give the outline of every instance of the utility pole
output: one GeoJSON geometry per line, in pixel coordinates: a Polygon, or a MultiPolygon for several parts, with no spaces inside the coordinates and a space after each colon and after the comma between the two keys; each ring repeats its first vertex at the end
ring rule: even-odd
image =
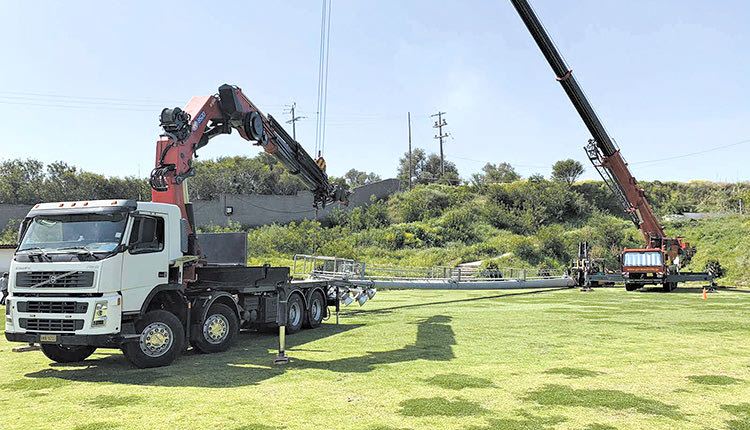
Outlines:
{"type": "Polygon", "coordinates": [[[288,124],[290,123],[292,124],[293,132],[293,138],[296,142],[296,125],[295,127],[296,122],[307,117],[302,116],[297,116],[296,118],[295,114],[296,102],[295,102],[290,106],[291,119],[285,122],[288,124]]]}
{"type": "Polygon", "coordinates": [[[444,165],[444,161],[443,140],[449,136],[449,133],[443,134],[442,127],[447,126],[447,122],[441,117],[447,113],[439,111],[438,113],[431,115],[431,117],[438,117],[438,119],[434,124],[433,128],[438,128],[439,134],[434,136],[435,139],[439,139],[440,145],[441,171],[441,177],[445,172],[444,165]]]}
{"type": "Polygon", "coordinates": [[[408,163],[409,161],[408,168],[409,188],[411,191],[412,187],[412,152],[411,131],[411,127],[410,112],[408,112],[408,163]]]}

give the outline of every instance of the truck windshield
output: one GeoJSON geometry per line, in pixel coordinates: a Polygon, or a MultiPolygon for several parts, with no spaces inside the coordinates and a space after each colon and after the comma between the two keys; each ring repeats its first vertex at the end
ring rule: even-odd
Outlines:
{"type": "Polygon", "coordinates": [[[44,252],[75,252],[80,249],[86,252],[112,252],[119,244],[125,228],[127,215],[123,213],[103,214],[41,215],[33,218],[29,223],[18,250],[23,251],[40,250],[44,252]]]}
{"type": "Polygon", "coordinates": [[[636,266],[662,266],[662,255],[660,251],[644,251],[642,252],[626,252],[623,256],[623,266],[633,267],[636,266]]]}

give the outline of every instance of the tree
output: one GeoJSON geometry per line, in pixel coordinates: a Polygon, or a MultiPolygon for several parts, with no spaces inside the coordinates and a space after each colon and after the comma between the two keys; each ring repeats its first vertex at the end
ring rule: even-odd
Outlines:
{"type": "Polygon", "coordinates": [[[578,161],[571,159],[557,161],[553,166],[552,171],[552,179],[554,180],[563,182],[570,186],[581,176],[584,171],[583,165],[578,161]]]}
{"type": "Polygon", "coordinates": [[[298,177],[290,173],[274,156],[264,152],[253,158],[239,156],[233,157],[221,157],[215,160],[205,160],[194,163],[197,175],[189,180],[189,188],[192,198],[204,200],[209,200],[218,198],[220,194],[259,194],[292,195],[307,188],[298,177]]]}
{"type": "Polygon", "coordinates": [[[521,177],[509,163],[504,162],[497,165],[497,166],[491,163],[487,163],[482,169],[483,173],[479,173],[472,175],[472,182],[476,185],[482,186],[483,185],[495,183],[510,183],[519,180],[521,177]]]}
{"type": "Polygon", "coordinates": [[[368,173],[363,171],[359,171],[355,169],[351,169],[344,174],[345,184],[351,189],[370,184],[381,180],[381,177],[373,172],[368,173]]]}
{"type": "MultiPolygon", "coordinates": [[[[453,185],[457,185],[460,181],[458,171],[454,163],[449,161],[444,162],[445,175],[441,171],[441,161],[439,155],[435,154],[431,154],[427,155],[424,149],[416,148],[412,151],[412,166],[411,183],[414,185],[420,184],[443,183],[453,185]]],[[[397,178],[401,181],[402,190],[408,188],[409,184],[409,155],[407,151],[399,161],[399,165],[397,178]]]]}
{"type": "Polygon", "coordinates": [[[38,160],[28,159],[27,160],[15,159],[0,162],[0,202],[14,204],[34,204],[41,201],[40,192],[44,177],[44,164],[38,160]]]}

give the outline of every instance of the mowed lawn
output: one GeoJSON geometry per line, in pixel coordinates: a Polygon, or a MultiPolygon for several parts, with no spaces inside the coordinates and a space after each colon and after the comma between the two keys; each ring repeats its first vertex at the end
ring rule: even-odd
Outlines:
{"type": "Polygon", "coordinates": [[[722,290],[703,301],[698,288],[685,288],[671,294],[604,289],[584,294],[577,290],[485,292],[447,291],[380,291],[364,308],[346,307],[337,326],[332,317],[319,329],[300,332],[288,338],[291,363],[284,367],[272,366],[277,340],[276,336],[243,332],[234,348],[224,354],[204,355],[187,352],[169,368],[134,370],[118,351],[102,350],[81,364],[67,365],[53,364],[39,352],[11,353],[13,344],[0,340],[0,427],[26,430],[43,428],[106,429],[210,428],[221,429],[418,429],[750,429],[750,290],[722,290]]]}

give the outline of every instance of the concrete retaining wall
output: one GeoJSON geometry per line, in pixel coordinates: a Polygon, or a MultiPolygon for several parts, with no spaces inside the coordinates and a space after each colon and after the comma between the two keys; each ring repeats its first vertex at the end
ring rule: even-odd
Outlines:
{"type": "Polygon", "coordinates": [[[0,204],[0,231],[5,230],[10,222],[13,220],[21,220],[27,215],[30,210],[32,206],[28,205],[22,205],[0,204]]]}
{"type": "Polygon", "coordinates": [[[0,276],[4,273],[9,271],[10,263],[15,252],[15,246],[11,247],[7,247],[0,245],[0,276]]]}
{"type": "MultiPolygon", "coordinates": [[[[227,226],[230,221],[246,226],[257,226],[275,223],[286,223],[308,219],[315,219],[315,211],[312,206],[313,198],[311,192],[304,191],[292,196],[262,195],[233,195],[229,194],[221,195],[218,200],[205,201],[201,200],[194,201],[194,212],[198,226],[207,226],[212,224],[218,226],[227,226]],[[231,207],[231,215],[226,214],[231,207]]],[[[350,197],[349,205],[345,207],[335,204],[329,206],[319,211],[317,218],[321,219],[328,215],[334,208],[353,208],[365,205],[370,202],[373,195],[377,200],[384,199],[399,190],[399,181],[395,179],[388,179],[379,182],[357,188],[350,197]]],[[[10,221],[23,219],[32,206],[0,204],[0,230],[5,229],[10,221]]]]}
{"type": "MultiPolygon", "coordinates": [[[[227,226],[230,221],[246,226],[257,226],[275,223],[286,223],[308,219],[315,219],[315,210],[312,206],[313,198],[311,192],[304,191],[292,196],[258,195],[242,195],[222,194],[218,200],[194,202],[194,212],[198,226],[227,226]],[[231,215],[226,214],[231,211],[231,215]]],[[[395,179],[389,179],[355,189],[350,197],[348,207],[334,204],[318,211],[318,220],[325,217],[336,208],[352,209],[370,203],[372,196],[377,200],[384,199],[399,190],[399,181],[395,179]]]]}

